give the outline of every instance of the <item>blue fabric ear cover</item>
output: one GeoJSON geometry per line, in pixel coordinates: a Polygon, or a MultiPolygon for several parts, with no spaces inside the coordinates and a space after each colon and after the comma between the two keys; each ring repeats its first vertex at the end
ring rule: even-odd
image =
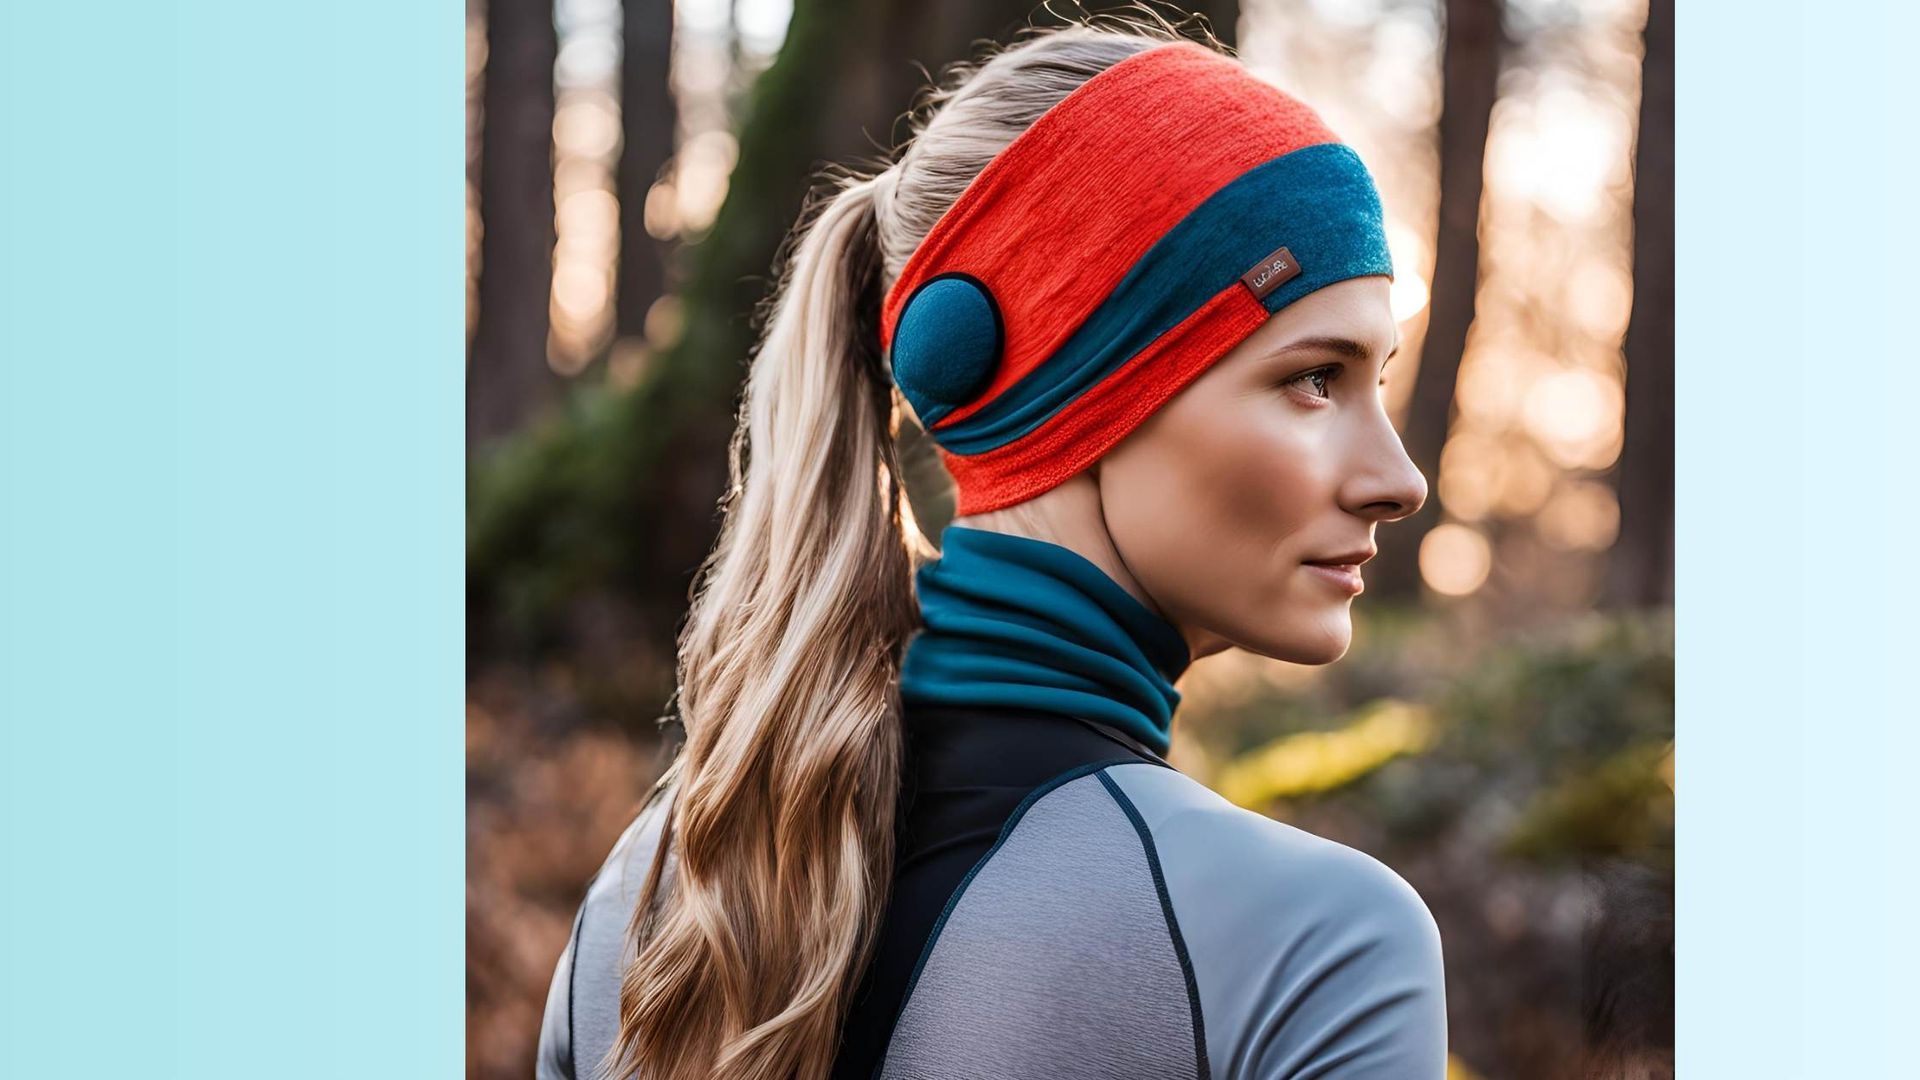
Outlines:
{"type": "Polygon", "coordinates": [[[923,282],[903,306],[891,347],[892,376],[923,425],[929,428],[945,415],[975,399],[993,380],[1004,348],[1004,325],[998,304],[985,283],[965,272],[942,273],[923,282]]]}

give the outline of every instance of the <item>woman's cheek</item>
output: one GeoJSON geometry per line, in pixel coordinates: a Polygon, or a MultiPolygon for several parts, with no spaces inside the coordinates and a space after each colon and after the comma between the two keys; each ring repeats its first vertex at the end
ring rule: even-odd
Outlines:
{"type": "Polygon", "coordinates": [[[1194,567],[1213,603],[1244,606],[1240,616],[1269,621],[1295,584],[1293,570],[1310,554],[1299,549],[1298,533],[1319,511],[1318,505],[1324,498],[1316,466],[1298,437],[1276,427],[1242,423],[1220,423],[1196,433],[1189,460],[1209,462],[1209,466],[1196,471],[1184,496],[1187,520],[1205,555],[1194,567]]]}
{"type": "Polygon", "coordinates": [[[1259,550],[1272,553],[1316,513],[1320,486],[1312,451],[1297,431],[1269,417],[1256,422],[1243,420],[1214,427],[1207,457],[1220,465],[1206,481],[1216,502],[1223,508],[1223,524],[1241,533],[1259,550]]]}

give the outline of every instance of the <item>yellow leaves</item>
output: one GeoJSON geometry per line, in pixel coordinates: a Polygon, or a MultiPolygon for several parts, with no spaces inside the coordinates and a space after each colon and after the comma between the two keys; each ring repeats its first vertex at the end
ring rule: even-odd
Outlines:
{"type": "Polygon", "coordinates": [[[1456,1056],[1449,1054],[1447,1061],[1447,1069],[1445,1080],[1481,1080],[1480,1075],[1468,1067],[1456,1056]]]}
{"type": "Polygon", "coordinates": [[[1219,774],[1215,787],[1225,798],[1244,807],[1259,810],[1274,800],[1326,791],[1351,782],[1399,755],[1421,751],[1430,743],[1434,725],[1430,711],[1424,706],[1395,699],[1382,699],[1360,710],[1353,721],[1340,729],[1292,734],[1278,739],[1233,760],[1219,774]]]}

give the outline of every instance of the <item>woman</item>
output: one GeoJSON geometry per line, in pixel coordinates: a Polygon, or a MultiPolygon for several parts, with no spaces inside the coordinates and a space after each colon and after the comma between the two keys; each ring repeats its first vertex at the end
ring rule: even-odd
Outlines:
{"type": "Polygon", "coordinates": [[[541,1077],[1292,1077],[1438,1080],[1446,1070],[1441,944],[1431,915],[1408,883],[1368,855],[1235,807],[1164,762],[1181,674],[1193,659],[1233,646],[1299,663],[1328,664],[1344,654],[1375,524],[1415,513],[1426,491],[1383,411],[1378,385],[1396,343],[1379,198],[1361,162],[1311,111],[1220,52],[1154,25],[1039,31],[939,90],[904,156],[874,177],[847,181],[803,231],[751,370],[723,528],[681,639],[679,707],[688,742],[592,884],[556,972],[541,1037],[541,1077]],[[936,558],[901,500],[894,389],[941,448],[959,503],[936,558]]]}

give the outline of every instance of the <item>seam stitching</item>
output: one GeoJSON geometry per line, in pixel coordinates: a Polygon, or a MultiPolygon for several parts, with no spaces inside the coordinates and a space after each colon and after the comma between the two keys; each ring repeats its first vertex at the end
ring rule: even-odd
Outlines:
{"type": "MultiPolygon", "coordinates": [[[[1117,764],[1138,763],[1138,758],[1126,757],[1089,763],[1074,767],[1041,784],[1028,793],[1010,814],[992,845],[967,872],[948,899],[927,938],[904,990],[892,1026],[897,1027],[898,1019],[905,1014],[922,974],[949,919],[973,880],[1008,840],[1029,809],[1043,797],[1073,781],[1117,764]]],[[[874,1067],[873,1077],[880,1077],[889,1054],[885,1049],[874,1067]]]]}
{"type": "Polygon", "coordinates": [[[1192,1020],[1197,1076],[1205,1080],[1211,1072],[1207,1052],[1204,1024],[1196,975],[1177,920],[1156,848],[1149,829],[1134,803],[1106,772],[1099,773],[1100,781],[1131,822],[1143,846],[1165,921],[1185,982],[1192,1020]]]}

